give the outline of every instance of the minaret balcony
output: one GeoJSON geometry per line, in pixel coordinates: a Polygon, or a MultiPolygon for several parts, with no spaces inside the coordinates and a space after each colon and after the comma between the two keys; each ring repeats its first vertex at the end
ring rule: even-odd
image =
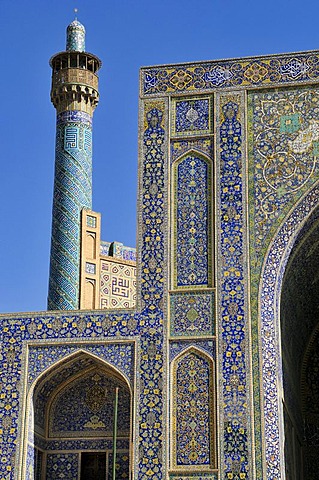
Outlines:
{"type": "Polygon", "coordinates": [[[77,84],[90,87],[94,89],[94,90],[98,90],[98,76],[92,72],[85,69],[77,68],[66,68],[53,73],[52,78],[52,84],[53,88],[54,88],[60,85],[67,84],[77,84]]]}

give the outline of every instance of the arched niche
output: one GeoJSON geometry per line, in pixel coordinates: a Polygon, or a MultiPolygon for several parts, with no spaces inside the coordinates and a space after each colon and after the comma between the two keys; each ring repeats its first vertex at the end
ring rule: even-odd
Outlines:
{"type": "Polygon", "coordinates": [[[95,307],[95,299],[96,287],[95,280],[86,278],[85,281],[85,291],[84,295],[86,308],[90,309],[94,309],[95,307]]]}
{"type": "Polygon", "coordinates": [[[215,392],[215,366],[213,360],[204,352],[194,347],[190,347],[179,354],[172,363],[172,397],[171,407],[172,417],[171,431],[172,445],[171,466],[173,470],[186,471],[210,471],[216,467],[216,437],[215,392]]]}
{"type": "Polygon", "coordinates": [[[260,360],[262,457],[263,479],[282,479],[287,478],[306,479],[304,466],[305,456],[305,444],[301,441],[303,416],[302,406],[301,379],[305,352],[317,320],[313,314],[308,315],[313,296],[308,287],[313,278],[312,272],[318,267],[318,263],[305,260],[312,247],[309,233],[313,230],[313,235],[318,238],[318,224],[319,210],[318,205],[319,189],[317,185],[306,195],[301,200],[290,213],[278,230],[266,254],[262,271],[259,295],[259,336],[260,360]],[[304,297],[300,292],[308,290],[304,297]]]}
{"type": "Polygon", "coordinates": [[[173,162],[172,167],[172,187],[171,200],[172,210],[173,240],[172,257],[173,269],[172,284],[174,289],[201,287],[211,287],[213,281],[212,258],[212,189],[212,162],[208,157],[194,150],[190,150],[173,162]]]}
{"type": "Polygon", "coordinates": [[[112,466],[114,411],[116,389],[118,389],[117,446],[117,475],[124,479],[130,476],[130,460],[129,456],[132,422],[132,392],[127,380],[118,370],[104,361],[84,351],[79,351],[75,354],[70,355],[47,369],[34,384],[29,394],[29,426],[25,478],[38,480],[61,478],[67,472],[67,477],[76,480],[84,480],[106,478],[112,466]]]}
{"type": "Polygon", "coordinates": [[[95,233],[89,232],[87,232],[86,235],[86,251],[85,253],[87,258],[90,259],[96,259],[96,237],[95,233]]]}

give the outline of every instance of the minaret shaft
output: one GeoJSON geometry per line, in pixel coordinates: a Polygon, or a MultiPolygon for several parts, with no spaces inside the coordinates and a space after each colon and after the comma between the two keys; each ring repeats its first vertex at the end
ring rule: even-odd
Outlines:
{"type": "Polygon", "coordinates": [[[55,167],[52,228],[48,306],[48,310],[70,310],[79,308],[80,264],[80,215],[83,208],[92,209],[92,120],[93,112],[98,102],[98,78],[96,73],[101,65],[100,60],[93,55],[83,51],[85,43],[85,29],[79,22],[75,21],[67,29],[67,51],[57,54],[51,59],[50,64],[53,70],[52,79],[51,99],[57,111],[55,167]]]}

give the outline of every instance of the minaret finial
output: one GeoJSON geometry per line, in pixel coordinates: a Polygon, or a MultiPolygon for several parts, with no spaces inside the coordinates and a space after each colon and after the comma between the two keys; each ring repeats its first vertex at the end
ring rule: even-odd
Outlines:
{"type": "Polygon", "coordinates": [[[85,52],[85,28],[77,19],[77,15],[78,9],[76,8],[74,9],[75,15],[75,20],[73,20],[67,28],[67,32],[66,51],[74,51],[85,52]]]}

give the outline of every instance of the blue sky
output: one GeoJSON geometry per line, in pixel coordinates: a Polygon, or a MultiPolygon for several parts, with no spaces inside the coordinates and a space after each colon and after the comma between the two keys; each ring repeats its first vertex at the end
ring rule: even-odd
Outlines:
{"type": "Polygon", "coordinates": [[[111,241],[116,240],[135,247],[136,232],[137,127],[139,67],[147,65],[184,62],[317,49],[319,45],[318,3],[313,1],[277,0],[260,1],[240,0],[163,0],[159,1],[143,0],[36,0],[24,1],[0,0],[1,77],[1,105],[0,126],[2,179],[0,193],[1,217],[0,268],[0,312],[36,311],[46,309],[50,245],[55,133],[55,111],[49,100],[51,73],[48,61],[52,55],[65,49],[65,29],[74,18],[73,8],[78,7],[78,18],[86,27],[86,50],[102,58],[103,67],[100,73],[100,103],[94,115],[93,174],[93,209],[102,213],[102,239],[111,241]]]}

